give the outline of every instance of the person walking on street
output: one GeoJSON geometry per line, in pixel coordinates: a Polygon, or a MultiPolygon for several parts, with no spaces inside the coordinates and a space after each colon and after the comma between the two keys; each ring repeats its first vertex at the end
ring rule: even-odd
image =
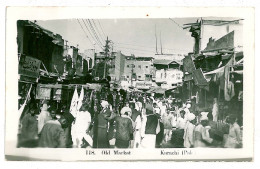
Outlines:
{"type": "Polygon", "coordinates": [[[133,138],[132,139],[133,134],[133,130],[132,121],[129,115],[131,115],[131,109],[128,107],[123,107],[120,113],[122,115],[115,118],[115,137],[116,139],[115,144],[116,148],[129,148],[130,142],[133,138]]]}
{"type": "Polygon", "coordinates": [[[39,141],[39,147],[52,148],[66,148],[66,138],[64,130],[65,129],[71,125],[74,120],[74,119],[73,115],[67,112],[62,115],[61,116],[59,120],[51,120],[46,123],[42,129],[39,141]]]}

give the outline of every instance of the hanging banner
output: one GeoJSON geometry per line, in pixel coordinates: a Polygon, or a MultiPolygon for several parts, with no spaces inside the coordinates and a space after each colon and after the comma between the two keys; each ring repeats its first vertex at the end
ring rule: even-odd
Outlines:
{"type": "Polygon", "coordinates": [[[208,83],[203,74],[201,68],[196,70],[193,72],[193,77],[195,84],[196,85],[201,86],[208,85],[208,83]]]}
{"type": "Polygon", "coordinates": [[[192,73],[195,69],[196,69],[193,61],[191,57],[192,56],[186,56],[183,60],[183,66],[184,72],[192,73]]]}
{"type": "Polygon", "coordinates": [[[35,58],[34,58],[27,56],[21,56],[19,65],[19,69],[18,71],[20,75],[24,75],[26,76],[33,77],[37,78],[39,76],[41,61],[35,58]]]}
{"type": "Polygon", "coordinates": [[[225,66],[224,76],[225,76],[224,92],[224,96],[226,101],[229,101],[233,98],[235,94],[234,87],[234,83],[231,81],[230,72],[231,67],[229,66],[225,66]]]}

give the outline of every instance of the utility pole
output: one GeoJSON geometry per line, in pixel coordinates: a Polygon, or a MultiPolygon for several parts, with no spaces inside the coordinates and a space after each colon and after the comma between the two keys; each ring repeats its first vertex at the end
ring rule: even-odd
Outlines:
{"type": "Polygon", "coordinates": [[[158,54],[157,43],[157,38],[156,25],[155,26],[155,33],[156,45],[156,54],[158,54]]]}
{"type": "Polygon", "coordinates": [[[160,32],[160,43],[161,51],[161,55],[163,55],[162,48],[161,33],[161,30],[160,32]]]}
{"type": "Polygon", "coordinates": [[[65,46],[67,50],[68,44],[67,46],[68,41],[66,39],[65,42],[65,46]]]}
{"type": "Polygon", "coordinates": [[[106,71],[107,67],[107,58],[108,60],[110,45],[109,47],[110,40],[108,40],[108,36],[106,42],[106,43],[104,47],[105,47],[104,51],[105,53],[104,68],[104,73],[103,78],[105,79],[106,78],[107,70],[106,71]]]}
{"type": "Polygon", "coordinates": [[[133,74],[134,70],[133,67],[134,69],[134,64],[132,62],[131,67],[131,87],[133,87],[133,74]]]}

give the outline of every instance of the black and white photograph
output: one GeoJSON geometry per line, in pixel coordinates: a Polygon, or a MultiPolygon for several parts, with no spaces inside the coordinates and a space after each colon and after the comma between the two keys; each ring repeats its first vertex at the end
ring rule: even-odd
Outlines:
{"type": "MultiPolygon", "coordinates": [[[[116,156],[111,160],[128,159],[118,155],[131,156],[135,152],[142,152],[142,156],[158,150],[157,156],[174,160],[175,156],[190,156],[195,159],[197,154],[203,150],[229,152],[230,158],[235,157],[237,152],[247,149],[252,152],[252,130],[252,106],[246,107],[244,98],[251,92],[245,91],[245,86],[250,89],[250,70],[245,73],[244,63],[255,55],[244,51],[252,49],[246,44],[245,35],[245,26],[249,17],[208,15],[175,17],[166,15],[162,17],[149,17],[149,13],[142,17],[108,18],[102,17],[80,17],[53,19],[42,19],[32,16],[28,19],[19,18],[12,22],[12,42],[16,43],[12,49],[12,60],[16,60],[16,64],[11,65],[18,72],[14,72],[16,91],[11,94],[15,102],[8,102],[14,111],[11,116],[5,115],[12,123],[10,132],[14,137],[12,154],[6,154],[6,158],[12,160],[15,156],[15,152],[31,151],[52,152],[63,150],[67,152],[84,152],[85,160],[92,155],[91,160],[103,159],[109,156],[116,156]],[[12,121],[12,116],[16,116],[12,121]]],[[[35,160],[43,158],[26,153],[18,156],[24,160],[35,160]]],[[[249,156],[240,158],[253,158],[249,156]]]]}

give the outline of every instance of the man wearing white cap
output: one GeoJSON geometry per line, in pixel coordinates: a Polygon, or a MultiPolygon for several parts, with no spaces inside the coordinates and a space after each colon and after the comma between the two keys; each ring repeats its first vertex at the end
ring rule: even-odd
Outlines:
{"type": "Polygon", "coordinates": [[[193,136],[195,127],[194,122],[195,124],[195,117],[196,117],[193,113],[189,113],[187,116],[187,121],[185,125],[184,132],[184,137],[183,135],[184,143],[184,147],[189,148],[193,147],[194,143],[194,138],[193,136]]]}
{"type": "Polygon", "coordinates": [[[135,105],[134,103],[130,103],[130,107],[132,111],[131,116],[131,118],[134,123],[133,128],[134,128],[133,139],[134,139],[131,143],[131,148],[138,148],[140,146],[141,138],[141,131],[140,133],[142,123],[141,120],[141,112],[136,110],[134,107],[135,105]]]}
{"type": "Polygon", "coordinates": [[[120,113],[122,117],[118,116],[115,119],[115,131],[116,129],[115,136],[116,140],[115,145],[117,148],[128,148],[129,146],[130,140],[134,138],[132,138],[133,134],[133,128],[132,121],[130,117],[131,113],[132,110],[128,107],[123,107],[120,113]]]}
{"type": "Polygon", "coordinates": [[[202,147],[200,148],[204,147],[208,147],[213,141],[213,140],[214,139],[210,138],[209,131],[210,127],[208,125],[208,118],[207,116],[208,112],[202,112],[201,114],[200,123],[199,125],[195,127],[194,132],[194,147],[197,148],[202,147]]]}
{"type": "Polygon", "coordinates": [[[98,115],[98,122],[97,145],[98,148],[109,148],[108,131],[108,120],[110,120],[111,114],[111,112],[109,108],[109,103],[106,101],[102,100],[101,105],[103,109],[102,110],[98,115]]]}
{"type": "Polygon", "coordinates": [[[49,111],[48,112],[49,107],[46,101],[45,101],[41,109],[41,111],[38,117],[38,133],[39,135],[43,127],[46,123],[47,121],[52,120],[52,118],[49,111]]]}

